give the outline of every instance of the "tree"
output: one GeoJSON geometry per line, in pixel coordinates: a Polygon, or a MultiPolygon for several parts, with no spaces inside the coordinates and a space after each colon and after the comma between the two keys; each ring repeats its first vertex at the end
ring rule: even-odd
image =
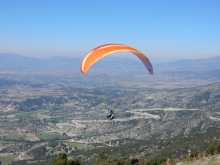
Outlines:
{"type": "Polygon", "coordinates": [[[206,152],[209,156],[210,153],[210,155],[214,155],[215,151],[215,146],[212,145],[208,147],[206,151],[206,152]]]}
{"type": "Polygon", "coordinates": [[[52,165],[81,165],[81,163],[78,159],[74,159],[68,160],[66,153],[59,153],[57,157],[56,158],[52,160],[52,165]]]}
{"type": "Polygon", "coordinates": [[[67,165],[81,165],[80,161],[77,159],[71,159],[73,160],[68,160],[66,164],[67,165]]]}
{"type": "Polygon", "coordinates": [[[163,157],[161,158],[153,158],[149,159],[146,163],[146,165],[160,165],[166,162],[167,160],[167,159],[163,157]]]}
{"type": "Polygon", "coordinates": [[[48,144],[49,147],[55,148],[58,144],[58,142],[56,141],[49,141],[48,144]]]}
{"type": "Polygon", "coordinates": [[[220,143],[218,144],[217,144],[215,148],[217,153],[220,153],[220,143]]]}
{"type": "Polygon", "coordinates": [[[96,164],[95,162],[96,165],[100,165],[107,161],[108,157],[107,156],[104,152],[103,150],[102,152],[100,152],[96,160],[96,164]]]}
{"type": "Polygon", "coordinates": [[[112,163],[112,165],[127,165],[126,161],[119,159],[115,158],[111,160],[111,163],[108,164],[111,164],[112,163]]]}
{"type": "Polygon", "coordinates": [[[131,158],[130,160],[130,164],[133,165],[140,163],[138,162],[140,161],[136,158],[131,158]]]}

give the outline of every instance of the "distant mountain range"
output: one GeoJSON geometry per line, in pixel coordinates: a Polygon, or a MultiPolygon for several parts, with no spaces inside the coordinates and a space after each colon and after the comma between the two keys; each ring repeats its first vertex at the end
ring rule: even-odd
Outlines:
{"type": "Polygon", "coordinates": [[[76,58],[76,59],[67,58],[59,57],[53,57],[46,59],[39,59],[31,57],[21,56],[23,55],[11,54],[0,54],[0,70],[3,71],[13,71],[30,70],[35,69],[33,70],[39,69],[43,69],[41,70],[48,69],[58,70],[67,69],[72,69],[80,66],[80,59],[76,58]]]}
{"type": "MultiPolygon", "coordinates": [[[[57,57],[53,57],[46,59],[40,59],[14,54],[4,53],[0,53],[0,71],[13,71],[30,70],[34,69],[35,70],[72,70],[79,69],[82,58],[77,58],[57,57]]],[[[199,72],[205,72],[209,75],[211,70],[218,74],[220,70],[220,56],[205,59],[189,60],[182,60],[164,63],[153,64],[154,70],[160,72],[172,74],[179,74],[188,73],[193,74],[199,72]]],[[[127,58],[106,57],[94,64],[91,68],[103,68],[101,69],[110,68],[124,69],[126,70],[129,68],[135,68],[139,69],[144,68],[143,64],[138,60],[127,58]]]]}
{"type": "Polygon", "coordinates": [[[188,60],[190,59],[181,60],[170,62],[158,64],[154,65],[158,67],[169,68],[174,68],[180,70],[184,70],[201,71],[207,71],[220,69],[220,65],[219,64],[220,60],[220,56],[217,56],[215,57],[204,59],[188,60]]]}

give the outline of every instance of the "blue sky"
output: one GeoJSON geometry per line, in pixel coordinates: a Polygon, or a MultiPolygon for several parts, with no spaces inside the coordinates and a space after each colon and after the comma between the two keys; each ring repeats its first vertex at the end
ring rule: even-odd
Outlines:
{"type": "MultiPolygon", "coordinates": [[[[144,0],[74,0],[15,0],[0,0],[0,53],[13,53],[41,58],[47,58],[51,56],[83,57],[93,48],[102,44],[109,43],[122,43],[136,48],[148,56],[152,62],[157,62],[170,61],[182,59],[193,59],[206,58],[220,55],[220,0],[214,0],[144,0]]],[[[125,52],[123,56],[128,55],[125,52]]],[[[129,53],[128,57],[132,57],[129,53]]]]}

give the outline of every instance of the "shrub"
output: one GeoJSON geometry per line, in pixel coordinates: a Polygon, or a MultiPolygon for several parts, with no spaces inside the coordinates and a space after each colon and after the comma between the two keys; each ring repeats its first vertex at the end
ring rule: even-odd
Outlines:
{"type": "Polygon", "coordinates": [[[149,159],[146,163],[146,165],[160,165],[167,161],[167,158],[161,157],[163,158],[153,158],[149,159]]]}
{"type": "Polygon", "coordinates": [[[207,154],[210,155],[214,155],[215,151],[215,146],[212,145],[208,147],[206,151],[207,154]]]}

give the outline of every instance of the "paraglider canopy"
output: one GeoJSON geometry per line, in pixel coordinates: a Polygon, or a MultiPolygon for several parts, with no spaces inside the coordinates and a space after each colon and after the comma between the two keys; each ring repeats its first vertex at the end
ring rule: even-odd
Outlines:
{"type": "Polygon", "coordinates": [[[80,69],[83,74],[87,74],[86,73],[92,65],[102,58],[106,56],[115,52],[123,51],[127,51],[131,52],[139,58],[145,66],[150,74],[153,75],[153,68],[151,63],[147,57],[142,53],[136,49],[126,45],[120,44],[105,44],[100,46],[99,46],[91,50],[84,58],[81,64],[80,69]]]}

